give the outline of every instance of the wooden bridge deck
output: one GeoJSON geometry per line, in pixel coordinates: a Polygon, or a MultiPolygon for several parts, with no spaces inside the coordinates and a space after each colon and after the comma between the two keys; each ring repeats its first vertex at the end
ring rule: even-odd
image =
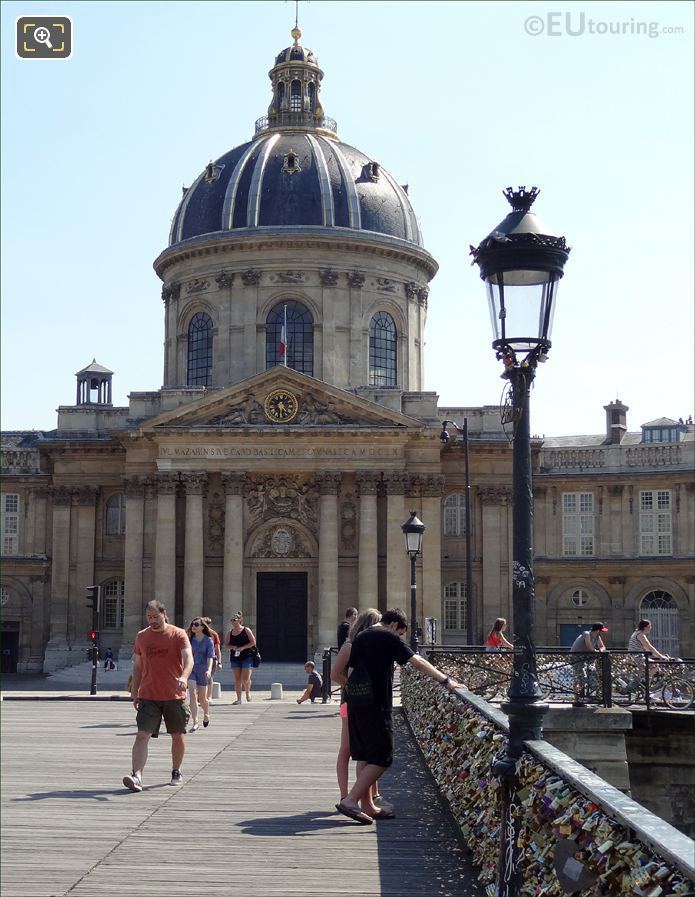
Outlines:
{"type": "Polygon", "coordinates": [[[234,708],[227,702],[214,704],[210,728],[188,736],[182,788],[169,787],[170,741],[166,735],[152,741],[142,794],[133,794],[121,786],[122,775],[130,771],[130,752],[135,731],[133,706],[124,701],[2,702],[2,854],[0,892],[5,897],[85,897],[231,895],[242,897],[357,897],[370,895],[466,897],[482,894],[476,873],[402,719],[398,715],[396,762],[383,781],[384,794],[396,805],[397,818],[362,827],[336,813],[335,757],[340,727],[337,705],[296,705],[293,699],[273,703],[257,693],[252,703],[234,708]]]}

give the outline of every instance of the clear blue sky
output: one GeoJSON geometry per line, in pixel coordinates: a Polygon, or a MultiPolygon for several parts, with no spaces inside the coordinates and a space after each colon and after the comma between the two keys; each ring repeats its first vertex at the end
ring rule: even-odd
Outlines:
{"type": "MultiPolygon", "coordinates": [[[[301,42],[315,51],[325,73],[322,96],[325,113],[337,120],[341,139],[371,155],[409,187],[427,247],[441,265],[430,292],[426,353],[426,388],[437,392],[443,405],[497,404],[501,389],[483,286],[468,256],[469,243],[477,244],[507,213],[502,187],[523,184],[543,189],[534,209],[573,246],[559,294],[550,361],[539,370],[532,408],[532,430],[546,435],[603,432],[605,404],[617,396],[629,406],[629,428],[660,416],[683,417],[693,412],[693,7],[690,3],[323,2],[300,3],[301,42]]],[[[58,3],[2,3],[2,427],[8,429],[55,427],[55,408],[75,401],[75,373],[94,358],[114,371],[114,404],[127,404],[128,391],[158,389],[162,381],[163,307],[152,261],[164,247],[183,185],[189,185],[208,161],[250,138],[271,97],[268,73],[276,53],[291,43],[294,2],[64,2],[58,3]],[[21,61],[14,56],[14,19],[19,15],[57,14],[73,18],[75,52],[69,61],[21,61]]]]}

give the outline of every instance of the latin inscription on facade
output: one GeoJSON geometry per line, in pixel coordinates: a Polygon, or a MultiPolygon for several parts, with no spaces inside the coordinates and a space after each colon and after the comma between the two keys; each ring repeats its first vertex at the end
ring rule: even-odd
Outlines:
{"type": "Polygon", "coordinates": [[[363,458],[400,458],[402,453],[399,447],[351,446],[287,447],[278,446],[266,447],[256,446],[246,447],[224,446],[159,446],[159,457],[165,459],[208,458],[212,459],[231,458],[294,458],[298,459],[363,458]]]}

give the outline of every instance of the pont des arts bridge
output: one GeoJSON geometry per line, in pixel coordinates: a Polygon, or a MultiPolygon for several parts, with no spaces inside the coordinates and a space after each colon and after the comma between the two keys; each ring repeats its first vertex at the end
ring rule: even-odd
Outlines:
{"type": "MultiPolygon", "coordinates": [[[[74,693],[43,696],[72,699],[43,702],[3,703],[2,854],[0,891],[4,897],[70,894],[85,897],[125,895],[238,895],[242,897],[299,897],[305,895],[468,897],[496,893],[497,856],[500,851],[500,783],[489,776],[491,758],[504,744],[506,717],[466,689],[454,697],[407,671],[403,678],[404,713],[396,712],[397,758],[383,785],[397,808],[397,819],[362,828],[335,813],[335,748],[340,725],[336,704],[296,706],[294,692],[274,703],[265,692],[254,693],[252,703],[234,708],[226,695],[214,704],[211,727],[188,738],[183,788],[169,788],[169,739],[153,741],[142,794],[132,794],[121,787],[135,730],[132,705],[119,694],[101,694],[97,700],[74,693]],[[410,724],[418,737],[419,750],[409,731],[410,724]]],[[[520,774],[520,867],[525,878],[523,894],[565,894],[554,867],[573,875],[583,894],[686,895],[691,888],[693,842],[545,742],[530,743],[520,774]]]]}

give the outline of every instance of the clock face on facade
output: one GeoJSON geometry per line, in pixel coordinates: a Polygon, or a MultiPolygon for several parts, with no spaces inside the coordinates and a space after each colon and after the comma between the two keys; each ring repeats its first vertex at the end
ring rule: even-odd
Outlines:
{"type": "Polygon", "coordinates": [[[294,419],[299,409],[298,400],[292,393],[285,389],[276,389],[269,393],[264,402],[264,411],[269,420],[279,423],[286,423],[294,419]]]}

